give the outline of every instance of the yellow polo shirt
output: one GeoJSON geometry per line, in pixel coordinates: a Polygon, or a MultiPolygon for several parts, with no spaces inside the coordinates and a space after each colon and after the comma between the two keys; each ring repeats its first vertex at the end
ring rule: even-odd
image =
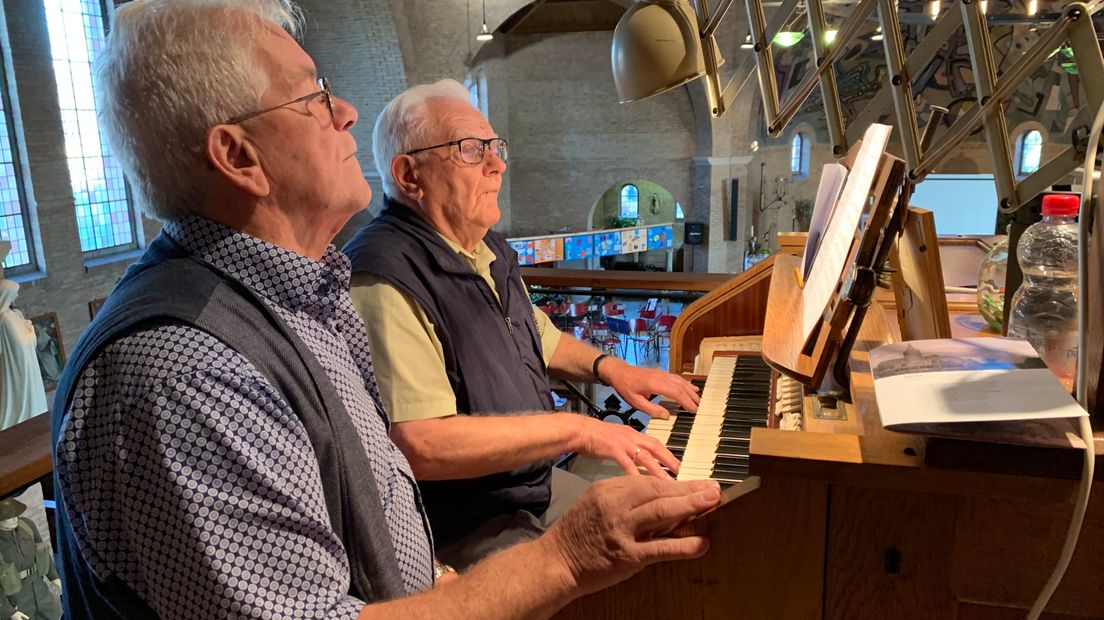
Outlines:
{"type": "MultiPolygon", "coordinates": [[[[399,422],[444,417],[457,414],[455,397],[447,377],[442,346],[427,315],[415,300],[382,279],[369,274],[361,273],[352,276],[351,295],[353,304],[364,319],[376,377],[384,405],[392,422],[399,422]]],[[[496,258],[488,246],[481,240],[472,253],[442,236],[449,246],[467,261],[474,271],[484,279],[497,298],[498,293],[490,272],[490,266],[496,258]]],[[[561,334],[545,313],[534,307],[534,316],[541,339],[543,358],[547,367],[558,344],[561,334]]]]}

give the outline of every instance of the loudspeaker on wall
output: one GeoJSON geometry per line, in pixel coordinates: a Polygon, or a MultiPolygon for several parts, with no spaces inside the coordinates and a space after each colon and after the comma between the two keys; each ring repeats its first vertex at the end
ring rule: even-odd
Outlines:
{"type": "Polygon", "coordinates": [[[704,234],[705,224],[702,222],[685,222],[684,239],[684,243],[687,245],[698,245],[704,243],[704,234]]]}

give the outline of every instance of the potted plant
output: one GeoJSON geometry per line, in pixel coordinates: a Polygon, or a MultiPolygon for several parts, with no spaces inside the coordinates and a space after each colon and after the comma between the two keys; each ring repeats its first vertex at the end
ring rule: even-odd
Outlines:
{"type": "Polygon", "coordinates": [[[794,215],[794,231],[808,231],[810,226],[813,208],[813,204],[812,200],[805,198],[800,198],[795,200],[793,209],[794,215]]]}

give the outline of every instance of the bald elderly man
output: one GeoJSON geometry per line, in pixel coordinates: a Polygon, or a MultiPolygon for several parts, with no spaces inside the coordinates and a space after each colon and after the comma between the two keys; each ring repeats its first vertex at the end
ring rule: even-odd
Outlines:
{"type": "Polygon", "coordinates": [[[599,381],[612,385],[630,404],[652,415],[666,416],[666,410],[648,401],[653,393],[668,396],[693,412],[698,402],[697,388],[681,378],[659,370],[636,368],[556,330],[543,313],[534,310],[520,276],[516,254],[501,235],[490,230],[500,218],[497,196],[507,164],[507,143],[470,102],[468,90],[452,79],[410,88],[390,102],[378,117],[374,132],[374,156],[383,181],[385,210],[343,248],[353,262],[352,299],[367,326],[381,393],[393,423],[391,436],[409,460],[421,487],[441,559],[463,568],[497,549],[540,535],[587,486],[581,478],[552,467],[552,459],[569,451],[615,461],[630,475],[642,468],[656,476],[668,477],[663,467],[678,471],[678,461],[661,443],[629,428],[571,414],[552,414],[548,375],[570,380],[599,381]]]}

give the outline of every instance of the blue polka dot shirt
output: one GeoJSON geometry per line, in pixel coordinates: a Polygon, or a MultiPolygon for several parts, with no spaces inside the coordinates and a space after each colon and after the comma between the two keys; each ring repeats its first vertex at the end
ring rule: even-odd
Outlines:
{"type": "MultiPolygon", "coordinates": [[[[304,426],[273,386],[242,356],[198,328],[166,324],[124,337],[106,348],[82,373],[56,457],[58,473],[79,548],[100,580],[117,577],[139,594],[162,618],[235,617],[280,618],[355,618],[364,603],[348,594],[350,579],[345,550],[330,526],[317,462],[304,426]]],[[[340,394],[368,454],[407,591],[414,592],[432,587],[432,546],[429,527],[409,464],[390,439],[376,385],[364,327],[349,298],[350,268],[348,258],[331,246],[318,262],[196,216],[165,224],[165,232],[189,251],[255,291],[304,341],[340,394]]]]}

